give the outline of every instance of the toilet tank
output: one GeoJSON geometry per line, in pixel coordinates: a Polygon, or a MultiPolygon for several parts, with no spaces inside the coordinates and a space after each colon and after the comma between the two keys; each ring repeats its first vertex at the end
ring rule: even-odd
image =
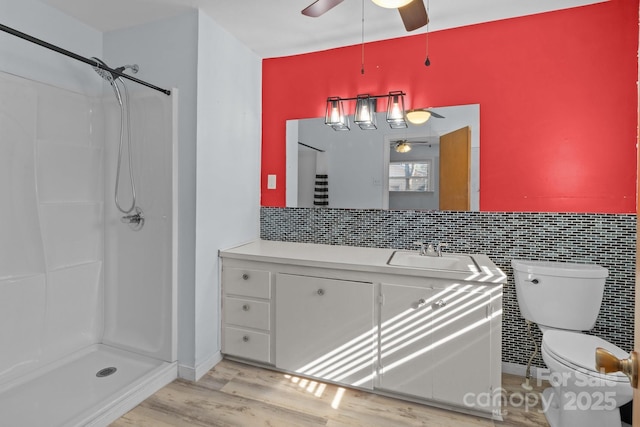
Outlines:
{"type": "Polygon", "coordinates": [[[544,327],[581,331],[590,330],[595,324],[600,308],[608,270],[598,265],[545,261],[512,260],[517,298],[521,313],[524,318],[544,327]]]}

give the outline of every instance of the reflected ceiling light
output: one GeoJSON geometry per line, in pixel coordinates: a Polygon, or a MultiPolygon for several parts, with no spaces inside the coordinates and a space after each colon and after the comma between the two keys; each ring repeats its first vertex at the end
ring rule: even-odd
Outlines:
{"type": "Polygon", "coordinates": [[[339,131],[346,130],[350,130],[348,117],[344,114],[344,110],[343,106],[342,101],[339,97],[329,97],[327,100],[326,112],[325,117],[325,124],[331,126],[334,130],[339,131]]]}
{"type": "Polygon", "coordinates": [[[396,91],[392,92],[389,92],[388,99],[387,115],[386,119],[392,129],[406,128],[408,127],[405,119],[404,100],[404,93],[400,91],[396,91]]]}
{"type": "Polygon", "coordinates": [[[408,121],[413,124],[420,125],[425,123],[429,120],[431,116],[431,112],[423,109],[416,109],[407,111],[406,116],[408,121]]]}
{"type": "Polygon", "coordinates": [[[381,7],[388,8],[397,8],[405,6],[410,3],[411,3],[412,0],[372,0],[375,4],[381,7]]]}
{"type": "Polygon", "coordinates": [[[377,103],[375,98],[371,98],[367,93],[363,95],[358,95],[356,99],[356,108],[354,118],[354,122],[359,125],[360,128],[364,130],[373,130],[377,129],[376,122],[376,111],[377,103]]]}
{"type": "Polygon", "coordinates": [[[395,151],[399,153],[406,153],[410,151],[411,151],[411,145],[406,141],[398,141],[395,145],[395,151]]]}

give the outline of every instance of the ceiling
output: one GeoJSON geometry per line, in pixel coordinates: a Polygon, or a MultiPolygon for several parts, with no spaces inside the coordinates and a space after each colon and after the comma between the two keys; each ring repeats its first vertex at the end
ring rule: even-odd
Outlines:
{"type": "MultiPolygon", "coordinates": [[[[76,0],[40,0],[102,32],[106,32],[139,25],[181,14],[190,9],[199,8],[225,29],[262,58],[285,56],[362,43],[363,7],[364,9],[364,41],[372,41],[399,37],[426,32],[425,27],[408,34],[405,30],[397,10],[378,7],[369,0],[346,0],[317,19],[301,15],[300,11],[314,0],[76,0]]],[[[428,8],[430,18],[429,31],[433,31],[491,21],[602,2],[606,0],[424,0],[428,8]]]]}

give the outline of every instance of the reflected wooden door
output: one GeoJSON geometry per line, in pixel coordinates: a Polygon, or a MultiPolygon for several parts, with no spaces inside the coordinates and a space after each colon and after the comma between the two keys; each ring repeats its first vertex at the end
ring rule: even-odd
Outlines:
{"type": "Polygon", "coordinates": [[[470,150],[471,132],[470,127],[467,126],[440,137],[440,155],[439,210],[455,210],[466,211],[470,210],[470,188],[471,154],[470,150]]]}

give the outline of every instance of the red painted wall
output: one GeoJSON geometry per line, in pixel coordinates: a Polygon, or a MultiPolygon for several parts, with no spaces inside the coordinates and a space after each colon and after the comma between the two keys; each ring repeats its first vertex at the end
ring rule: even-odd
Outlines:
{"type": "Polygon", "coordinates": [[[636,163],[638,47],[638,0],[612,0],[606,3],[430,33],[429,39],[431,66],[425,68],[425,35],[419,35],[366,44],[365,76],[360,74],[361,46],[353,46],[289,57],[265,59],[263,67],[262,206],[285,206],[285,121],[292,119],[324,116],[325,99],[329,96],[350,97],[360,93],[385,93],[391,90],[406,91],[406,108],[479,103],[481,119],[480,184],[481,190],[480,209],[484,211],[526,211],[636,213],[636,163]],[[266,190],[267,174],[277,174],[278,189],[266,190]]]}

